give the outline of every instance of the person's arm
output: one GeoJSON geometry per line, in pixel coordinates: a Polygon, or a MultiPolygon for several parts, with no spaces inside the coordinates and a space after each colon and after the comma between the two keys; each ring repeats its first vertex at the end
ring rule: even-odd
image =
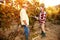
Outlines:
{"type": "Polygon", "coordinates": [[[38,18],[39,22],[41,18],[41,13],[40,13],[38,18]]]}
{"type": "Polygon", "coordinates": [[[38,20],[38,17],[34,16],[35,19],[38,20]]]}

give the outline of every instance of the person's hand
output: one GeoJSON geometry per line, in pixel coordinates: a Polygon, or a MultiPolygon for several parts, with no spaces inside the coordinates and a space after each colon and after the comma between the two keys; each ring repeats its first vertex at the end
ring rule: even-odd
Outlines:
{"type": "Polygon", "coordinates": [[[24,24],[27,25],[26,20],[23,20],[24,24]]]}

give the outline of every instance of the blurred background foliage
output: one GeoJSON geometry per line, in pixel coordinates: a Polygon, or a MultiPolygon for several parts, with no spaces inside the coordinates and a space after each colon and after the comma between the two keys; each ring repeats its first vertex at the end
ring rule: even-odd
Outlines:
{"type": "MultiPolygon", "coordinates": [[[[37,2],[35,0],[33,0],[33,2],[32,2],[33,4],[29,3],[28,1],[27,2],[25,0],[17,0],[14,3],[12,3],[12,0],[9,1],[6,1],[6,4],[3,3],[1,4],[0,4],[0,38],[1,40],[5,40],[6,39],[6,40],[9,39],[7,35],[9,35],[13,30],[14,29],[14,24],[16,27],[17,28],[16,23],[17,23],[17,25],[20,25],[20,11],[22,7],[22,4],[26,2],[28,5],[27,13],[28,13],[29,19],[30,20],[30,24],[31,26],[34,26],[34,23],[36,23],[36,21],[38,21],[37,19],[34,18],[36,16],[38,17],[40,12],[40,6],[43,6],[44,4],[41,4],[39,2],[37,2]],[[7,39],[4,37],[7,36],[7,39]],[[10,30],[11,27],[11,30],[10,30]],[[10,31],[12,31],[10,32],[10,31]],[[13,25],[13,26],[12,25],[13,25]],[[2,30],[1,30],[2,29],[2,30]],[[6,32],[7,32],[7,33],[6,32]]],[[[55,6],[52,6],[45,8],[45,10],[47,14],[46,15],[47,18],[46,18],[47,20],[45,21],[52,22],[53,24],[60,24],[60,4],[55,6]]],[[[19,28],[21,33],[23,34],[23,32],[21,31],[21,28],[19,28]]],[[[14,33],[11,36],[13,36],[14,37],[14,35],[13,35],[14,33]]],[[[16,33],[19,33],[17,32],[15,33],[16,36],[16,33]]],[[[10,39],[11,40],[12,37],[10,39]]],[[[34,30],[31,30],[34,31],[34,30]]],[[[23,30],[23,29],[22,29],[23,30]]],[[[21,34],[20,34],[21,35],[21,34]]],[[[34,36],[34,35],[33,36],[34,36]]]]}
{"type": "MultiPolygon", "coordinates": [[[[12,21],[16,21],[19,25],[20,21],[20,17],[19,14],[20,16],[20,11],[23,3],[25,2],[29,5],[28,6],[27,12],[30,19],[30,24],[33,25],[33,24],[36,20],[36,19],[32,17],[37,16],[38,18],[40,11],[40,6],[44,5],[45,4],[40,4],[40,3],[33,0],[33,4],[34,2],[33,6],[31,3],[27,2],[24,0],[19,0],[21,1],[17,0],[16,0],[13,6],[13,2],[10,6],[9,3],[11,3],[11,1],[9,2],[6,1],[6,5],[4,5],[2,4],[4,3],[0,4],[0,20],[1,24],[0,27],[7,27],[8,28],[11,24],[12,21]]],[[[45,10],[47,14],[47,21],[51,21],[51,22],[56,24],[60,24],[60,5],[56,5],[56,6],[45,8],[47,10],[45,10]]]]}

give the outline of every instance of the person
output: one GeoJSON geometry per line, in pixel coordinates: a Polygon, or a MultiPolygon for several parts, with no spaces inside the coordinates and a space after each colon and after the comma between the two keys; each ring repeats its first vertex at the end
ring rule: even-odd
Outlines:
{"type": "Polygon", "coordinates": [[[41,6],[40,9],[41,11],[39,15],[39,20],[41,27],[42,32],[41,33],[42,37],[46,37],[45,25],[46,19],[46,12],[43,10],[45,10],[44,6],[41,6]]]}
{"type": "Polygon", "coordinates": [[[28,15],[26,11],[28,6],[27,4],[23,4],[22,8],[20,12],[20,16],[21,24],[24,28],[24,32],[25,34],[26,40],[28,40],[29,30],[28,26],[29,24],[29,19],[28,15]]]}

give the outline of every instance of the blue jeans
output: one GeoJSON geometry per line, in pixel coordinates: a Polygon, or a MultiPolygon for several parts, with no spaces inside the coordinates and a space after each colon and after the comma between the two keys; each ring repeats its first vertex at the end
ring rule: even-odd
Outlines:
{"type": "Polygon", "coordinates": [[[25,24],[24,27],[24,31],[26,40],[28,40],[29,32],[28,28],[25,24]]]}

